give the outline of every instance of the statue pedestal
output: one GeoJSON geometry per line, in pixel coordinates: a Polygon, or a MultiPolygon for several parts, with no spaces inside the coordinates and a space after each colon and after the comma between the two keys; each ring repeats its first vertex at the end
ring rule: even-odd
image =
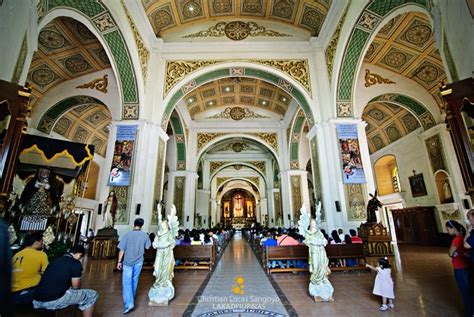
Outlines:
{"type": "Polygon", "coordinates": [[[362,223],[358,230],[359,232],[359,237],[363,240],[366,256],[370,257],[374,257],[393,256],[393,249],[391,243],[391,237],[386,228],[380,223],[369,223],[365,222],[367,223],[362,223]]]}
{"type": "Polygon", "coordinates": [[[99,229],[97,234],[93,241],[92,240],[91,250],[90,254],[92,259],[108,259],[117,257],[118,234],[116,229],[110,228],[102,228],[104,229],[99,229]]]}
{"type": "Polygon", "coordinates": [[[158,303],[154,301],[150,301],[148,302],[148,306],[152,307],[163,306],[168,306],[168,300],[165,300],[165,301],[158,303]]]}

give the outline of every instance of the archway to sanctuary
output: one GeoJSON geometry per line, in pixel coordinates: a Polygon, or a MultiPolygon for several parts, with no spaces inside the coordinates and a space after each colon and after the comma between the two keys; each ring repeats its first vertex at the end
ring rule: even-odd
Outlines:
{"type": "MultiPolygon", "coordinates": [[[[200,75],[192,80],[193,87],[186,85],[169,97],[161,127],[167,127],[169,139],[166,144],[166,161],[170,169],[168,175],[168,209],[171,201],[177,206],[178,218],[183,220],[182,225],[187,228],[221,225],[237,218],[250,218],[241,223],[247,225],[254,221],[271,226],[286,226],[297,223],[301,204],[311,205],[310,201],[307,178],[316,174],[307,172],[308,160],[314,164],[316,156],[310,146],[310,141],[317,148],[315,137],[311,141],[305,137],[314,124],[314,114],[304,93],[291,83],[266,70],[243,67],[232,67],[200,75]],[[244,212],[253,209],[253,217],[224,216],[223,193],[238,189],[254,192],[251,206],[244,206],[244,212]],[[238,181],[246,183],[247,188],[235,186],[229,189],[229,181],[238,181]]],[[[159,195],[155,195],[155,201],[160,201],[159,195]]],[[[158,167],[164,163],[159,159],[158,167]]],[[[157,172],[157,180],[162,183],[157,172]]],[[[312,178],[311,184],[316,184],[312,178]]],[[[228,205],[231,216],[232,211],[228,205]]]]}

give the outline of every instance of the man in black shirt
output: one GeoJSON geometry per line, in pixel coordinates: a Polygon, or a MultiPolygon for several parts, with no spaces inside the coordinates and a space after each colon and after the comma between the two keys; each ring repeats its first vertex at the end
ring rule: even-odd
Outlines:
{"type": "Polygon", "coordinates": [[[95,290],[87,289],[80,289],[80,282],[82,267],[80,260],[85,253],[84,247],[80,245],[73,247],[70,252],[50,263],[47,268],[38,286],[35,291],[33,303],[35,308],[42,308],[50,310],[57,310],[73,305],[77,305],[82,312],[84,317],[89,317],[93,316],[94,306],[98,298],[98,294],[95,290]]]}

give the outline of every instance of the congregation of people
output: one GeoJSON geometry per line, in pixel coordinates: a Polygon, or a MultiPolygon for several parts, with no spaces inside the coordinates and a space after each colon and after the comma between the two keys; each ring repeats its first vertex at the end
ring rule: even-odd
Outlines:
{"type": "MultiPolygon", "coordinates": [[[[304,245],[303,241],[304,237],[299,233],[297,228],[280,228],[257,227],[249,230],[248,236],[254,243],[258,243],[265,251],[268,246],[287,246],[304,245]]],[[[356,229],[350,229],[348,233],[345,234],[342,228],[331,231],[330,237],[323,228],[321,231],[329,245],[348,244],[360,244],[364,242],[357,234],[356,229]]],[[[286,261],[286,263],[280,260],[278,261],[274,261],[266,264],[273,268],[277,267],[284,268],[288,268],[292,267],[297,268],[308,268],[308,263],[304,260],[286,261]]],[[[357,259],[347,258],[349,259],[339,259],[330,261],[329,266],[332,267],[348,267],[355,266],[359,264],[357,259]]]]}
{"type": "MultiPolygon", "coordinates": [[[[95,290],[82,288],[81,281],[83,270],[81,260],[87,253],[83,245],[75,245],[63,255],[49,262],[46,254],[43,250],[43,234],[34,231],[24,239],[23,248],[12,256],[11,269],[12,273],[11,292],[13,302],[17,305],[28,305],[37,309],[58,310],[71,306],[79,307],[85,317],[92,316],[99,294],[95,290]]],[[[471,250],[474,246],[474,209],[467,213],[469,223],[466,228],[457,221],[450,220],[445,223],[447,231],[453,238],[448,253],[452,260],[453,274],[464,304],[465,316],[473,316],[474,254],[471,250]]],[[[117,269],[122,270],[122,291],[125,315],[134,309],[134,300],[146,249],[150,248],[155,238],[155,233],[148,234],[142,231],[143,219],[137,218],[134,223],[134,229],[122,237],[118,246],[119,250],[117,269]]],[[[263,250],[275,246],[295,246],[303,244],[304,238],[296,228],[274,228],[262,227],[257,224],[244,232],[250,242],[260,246],[263,250]]],[[[216,252],[221,253],[227,242],[234,234],[234,229],[215,228],[211,229],[180,229],[174,241],[177,246],[187,246],[212,245],[216,247],[216,252]]],[[[377,273],[373,293],[382,297],[381,311],[394,308],[394,292],[389,261],[383,258],[378,261],[378,267],[366,266],[377,273]]],[[[359,244],[364,242],[353,228],[346,234],[342,229],[332,230],[329,235],[322,229],[320,229],[328,245],[359,244]]],[[[308,268],[308,262],[304,260],[277,260],[265,264],[270,267],[291,268],[308,268]]],[[[329,263],[329,267],[348,267],[359,264],[357,259],[338,259],[329,263]]],[[[175,265],[194,266],[199,264],[199,260],[190,260],[175,258],[175,265]]]]}
{"type": "MultiPolygon", "coordinates": [[[[65,254],[49,262],[47,254],[43,250],[43,234],[39,232],[32,232],[25,237],[21,250],[15,253],[12,258],[11,268],[11,299],[15,307],[30,310],[35,309],[60,310],[70,306],[76,306],[81,310],[84,317],[93,316],[94,308],[99,296],[96,290],[81,288],[81,278],[83,270],[81,259],[86,255],[87,250],[82,244],[71,247],[65,254]]],[[[134,222],[133,230],[125,234],[118,245],[118,251],[117,269],[122,271],[122,295],[125,315],[134,309],[134,300],[138,283],[144,262],[145,251],[150,248],[156,233],[147,234],[141,230],[144,223],[143,219],[137,218],[134,222]]],[[[215,228],[207,229],[180,230],[175,242],[177,246],[216,245],[216,252],[221,252],[226,243],[233,233],[232,229],[215,228]]],[[[92,231],[88,240],[83,242],[87,247],[93,238],[92,231]]],[[[176,259],[176,265],[183,264],[181,259],[176,259]]],[[[197,263],[190,262],[191,267],[197,263]]]]}

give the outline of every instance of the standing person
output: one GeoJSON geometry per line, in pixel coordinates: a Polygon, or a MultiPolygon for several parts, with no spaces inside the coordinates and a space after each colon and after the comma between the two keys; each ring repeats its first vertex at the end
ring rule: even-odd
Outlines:
{"type": "Polygon", "coordinates": [[[150,248],[151,244],[149,237],[145,232],[141,231],[144,221],[141,217],[134,220],[134,226],[133,230],[125,234],[118,245],[119,250],[117,267],[118,271],[123,269],[122,278],[122,290],[124,309],[123,313],[126,314],[130,312],[134,309],[134,299],[144,259],[144,250],[150,248]]]}
{"type": "Polygon", "coordinates": [[[89,289],[81,289],[81,280],[82,266],[80,261],[86,252],[82,245],[76,245],[67,253],[51,262],[48,266],[38,286],[35,290],[33,297],[33,304],[34,308],[42,308],[50,310],[58,310],[70,306],[77,305],[82,312],[84,317],[93,317],[94,306],[98,298],[98,294],[95,290],[89,289]]]}
{"type": "Polygon", "coordinates": [[[464,247],[464,243],[465,229],[461,224],[453,220],[448,220],[445,225],[448,232],[453,238],[448,254],[452,259],[452,264],[454,271],[454,276],[462,297],[464,304],[465,316],[472,317],[473,314],[472,309],[472,304],[470,300],[469,289],[469,265],[467,256],[464,254],[468,251],[464,247]]]}
{"type": "Polygon", "coordinates": [[[27,236],[24,244],[25,248],[21,251],[15,254],[12,260],[12,296],[15,304],[31,304],[33,300],[33,291],[40,282],[42,274],[44,273],[48,264],[48,259],[46,253],[42,251],[43,245],[43,233],[36,232],[27,236]]]}
{"type": "Polygon", "coordinates": [[[382,304],[379,310],[384,312],[390,308],[394,308],[394,284],[391,275],[391,265],[390,265],[387,257],[378,259],[378,266],[374,267],[368,264],[365,266],[378,273],[377,274],[374,284],[373,293],[374,294],[382,297],[382,304]]]}
{"type": "Polygon", "coordinates": [[[470,302],[474,304],[474,247],[474,209],[472,209],[468,211],[467,216],[469,222],[468,227],[468,231],[465,237],[464,242],[464,247],[467,249],[471,250],[470,255],[470,291],[470,302]]]}

